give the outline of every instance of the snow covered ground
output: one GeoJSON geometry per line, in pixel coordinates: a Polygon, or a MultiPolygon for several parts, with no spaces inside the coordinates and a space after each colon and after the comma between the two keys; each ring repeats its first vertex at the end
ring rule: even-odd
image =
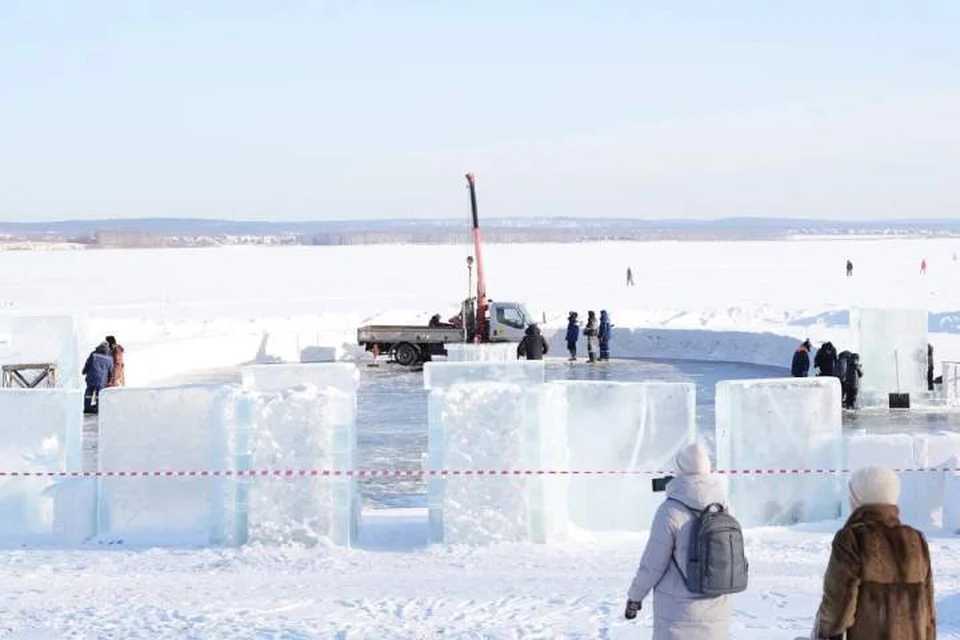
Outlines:
{"type": "MultiPolygon", "coordinates": [[[[561,546],[499,545],[486,548],[428,546],[422,509],[367,510],[359,549],[249,547],[236,550],[20,550],[0,552],[0,638],[303,638],[528,637],[643,638],[649,630],[648,606],[636,624],[620,620],[625,593],[643,545],[643,535],[581,535],[561,546]]],[[[674,243],[488,246],[488,289],[494,299],[524,301],[551,329],[560,330],[568,309],[607,308],[618,326],[613,353],[640,357],[730,360],[784,367],[797,338],[845,340],[847,311],[851,306],[916,307],[931,311],[931,338],[939,359],[960,359],[960,265],[953,258],[960,241],[939,239],[817,240],[749,243],[674,243]],[[638,286],[624,287],[625,267],[632,266],[638,286]],[[845,259],[855,262],[854,277],[844,277],[845,259]],[[926,258],[930,273],[919,275],[920,258],[926,258]]],[[[358,323],[424,320],[436,312],[452,312],[467,290],[464,247],[382,246],[116,251],[0,252],[0,310],[12,313],[87,313],[93,338],[113,332],[127,348],[127,374],[131,385],[175,381],[247,362],[297,358],[301,349],[322,343],[352,347],[358,323]]],[[[752,587],[736,600],[733,638],[789,638],[809,632],[832,534],[839,522],[748,532],[752,587]]],[[[960,638],[960,538],[937,533],[932,540],[941,637],[960,638]]],[[[386,409],[378,430],[359,437],[391,439],[386,409]]]]}

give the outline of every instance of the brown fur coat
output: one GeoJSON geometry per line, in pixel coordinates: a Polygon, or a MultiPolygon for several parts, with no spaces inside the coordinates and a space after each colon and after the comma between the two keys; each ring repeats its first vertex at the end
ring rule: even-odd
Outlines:
{"type": "Polygon", "coordinates": [[[936,621],[932,573],[928,546],[923,534],[901,523],[896,505],[865,505],[854,511],[844,526],[835,536],[824,582],[824,594],[817,616],[816,636],[820,638],[842,637],[845,631],[847,640],[932,640],[936,638],[936,621]]]}

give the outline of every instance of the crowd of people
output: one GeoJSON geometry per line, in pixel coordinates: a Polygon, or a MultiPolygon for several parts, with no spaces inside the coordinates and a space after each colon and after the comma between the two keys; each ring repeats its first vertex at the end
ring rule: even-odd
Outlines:
{"type": "Polygon", "coordinates": [[[110,335],[93,350],[86,360],[82,372],[85,378],[84,414],[97,414],[99,407],[99,394],[104,388],[123,386],[125,382],[124,348],[117,342],[115,337],[110,335]]]}
{"type": "MultiPolygon", "coordinates": [[[[936,636],[936,617],[931,556],[924,534],[900,521],[898,506],[900,482],[896,472],[883,467],[866,467],[853,472],[847,485],[851,515],[834,537],[823,583],[823,593],[810,637],[815,640],[933,640],[936,636]]],[[[733,594],[746,590],[749,565],[738,530],[727,538],[732,544],[713,547],[711,554],[698,556],[710,514],[726,514],[729,508],[725,485],[719,475],[712,472],[707,451],[699,442],[681,450],[675,460],[676,476],[666,485],[666,498],[654,516],[647,544],[628,592],[624,617],[634,620],[648,595],[653,594],[654,640],[719,640],[729,638],[733,594]],[[695,574],[710,575],[711,570],[731,579],[732,588],[725,589],[705,584],[695,574]]],[[[736,522],[728,515],[725,523],[736,522]]]]}
{"type": "MultiPolygon", "coordinates": [[[[590,310],[585,325],[581,331],[579,316],[576,311],[569,312],[565,339],[569,355],[568,362],[575,362],[577,358],[578,344],[581,334],[586,338],[588,362],[592,363],[609,360],[610,354],[610,343],[613,327],[607,310],[601,310],[599,319],[594,311],[590,310]]],[[[518,345],[517,357],[529,360],[541,360],[548,353],[548,343],[542,335],[540,328],[536,324],[532,324],[525,330],[525,336],[518,345]]]]}
{"type": "MultiPolygon", "coordinates": [[[[842,404],[844,408],[856,409],[860,386],[860,380],[864,376],[859,354],[846,350],[837,353],[835,346],[830,341],[822,343],[814,357],[813,364],[818,376],[826,376],[837,377],[840,381],[842,392],[842,404]]],[[[808,338],[798,347],[794,353],[791,365],[791,373],[793,377],[808,377],[810,371],[812,344],[808,338]]]]}

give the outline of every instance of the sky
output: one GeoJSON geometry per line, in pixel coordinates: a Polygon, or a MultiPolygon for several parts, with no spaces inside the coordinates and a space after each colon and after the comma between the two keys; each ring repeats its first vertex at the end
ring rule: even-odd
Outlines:
{"type": "Polygon", "coordinates": [[[960,1],[787,1],[493,0],[474,2],[395,0],[86,2],[81,0],[0,0],[0,221],[35,221],[90,218],[193,217],[247,220],[294,220],[467,217],[469,208],[463,173],[476,172],[481,215],[667,218],[798,217],[835,219],[938,218],[960,214],[960,1]]]}

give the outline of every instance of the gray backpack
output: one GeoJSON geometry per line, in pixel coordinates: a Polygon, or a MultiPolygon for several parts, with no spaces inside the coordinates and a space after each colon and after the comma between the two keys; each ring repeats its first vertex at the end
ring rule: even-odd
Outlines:
{"type": "Polygon", "coordinates": [[[702,510],[693,509],[679,500],[671,498],[693,514],[686,571],[681,568],[672,553],[672,561],[681,575],[688,590],[695,595],[716,596],[746,591],[748,581],[748,563],[745,556],[742,532],[739,522],[718,503],[709,504],[702,510]]]}

